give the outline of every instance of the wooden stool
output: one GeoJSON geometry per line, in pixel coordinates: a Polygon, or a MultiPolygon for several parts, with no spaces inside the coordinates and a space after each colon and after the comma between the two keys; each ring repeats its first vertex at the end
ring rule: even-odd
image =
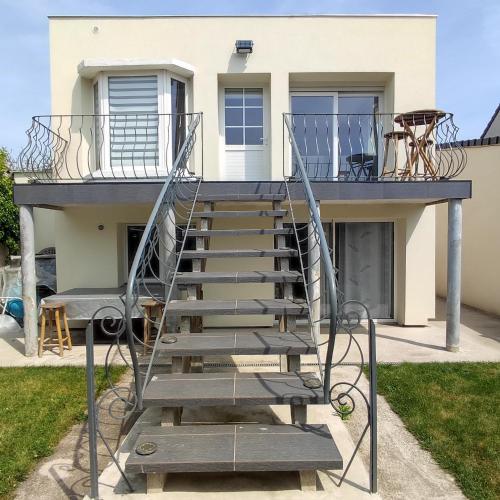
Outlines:
{"type": "Polygon", "coordinates": [[[382,173],[382,177],[390,176],[393,177],[398,177],[399,175],[406,176],[411,174],[408,149],[408,138],[411,136],[405,131],[392,131],[384,134],[385,143],[384,148],[384,153],[382,173]],[[404,169],[400,172],[398,161],[398,156],[399,142],[403,141],[406,157],[407,158],[404,169]],[[393,170],[388,170],[388,157],[389,147],[392,142],[394,150],[394,166],[393,170]]]}
{"type": "MultiPolygon", "coordinates": [[[[144,312],[144,333],[143,337],[144,347],[144,353],[145,355],[153,339],[152,330],[153,317],[156,321],[161,319],[163,314],[164,308],[163,304],[155,300],[151,299],[145,301],[141,304],[143,308],[144,312]]],[[[166,333],[166,328],[164,325],[164,329],[166,333]]]]}
{"type": "MultiPolygon", "coordinates": [[[[432,147],[434,143],[432,139],[423,140],[419,137],[419,141],[421,141],[421,144],[417,144],[413,141],[409,143],[410,148],[410,155],[412,159],[415,158],[414,162],[413,167],[414,176],[419,176],[426,177],[426,167],[424,163],[424,171],[419,173],[419,157],[417,153],[418,148],[420,147],[423,154],[425,154],[427,158],[433,158],[428,154],[428,149],[432,147]]],[[[435,172],[434,170],[431,176],[435,176],[435,172]]]]}
{"type": "Polygon", "coordinates": [[[72,345],[71,336],[68,324],[65,304],[61,303],[46,303],[41,306],[41,326],[39,342],[39,354],[40,358],[43,354],[45,347],[59,347],[59,354],[62,358],[64,349],[64,342],[67,343],[68,350],[72,350],[72,345]],[[61,314],[64,322],[65,337],[62,336],[61,321],[61,314]],[[53,342],[53,333],[57,331],[57,343],[53,342]],[[47,320],[49,337],[46,340],[46,330],[47,320]]]}

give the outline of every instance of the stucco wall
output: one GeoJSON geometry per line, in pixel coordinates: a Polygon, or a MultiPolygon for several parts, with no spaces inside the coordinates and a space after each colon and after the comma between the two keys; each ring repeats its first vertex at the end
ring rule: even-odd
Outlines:
{"type": "MultiPolygon", "coordinates": [[[[500,146],[490,146],[470,147],[466,149],[468,161],[466,169],[460,178],[472,180],[473,198],[463,202],[462,298],[463,303],[495,314],[500,314],[500,203],[498,173],[500,162],[500,146]]],[[[436,231],[436,288],[438,295],[446,296],[447,204],[437,206],[436,231]]]]}
{"type": "MultiPolygon", "coordinates": [[[[289,110],[289,87],[299,87],[367,89],[374,86],[385,91],[385,112],[433,107],[435,100],[435,18],[430,16],[312,16],[307,17],[187,17],[133,18],[51,18],[50,23],[51,96],[53,114],[92,112],[91,80],[78,77],[77,66],[85,58],[115,59],[179,59],[193,66],[191,110],[204,112],[204,140],[205,180],[218,179],[220,164],[220,143],[218,93],[220,85],[232,75],[232,84],[245,84],[260,78],[270,83],[270,130],[268,135],[271,172],[268,177],[282,179],[282,113],[289,110]],[[247,58],[234,54],[234,40],[246,38],[254,40],[254,53],[247,58]]],[[[202,168],[198,160],[196,169],[202,168]]]]}
{"type": "Polygon", "coordinates": [[[38,208],[34,208],[35,241],[35,251],[38,252],[45,248],[55,246],[55,219],[57,215],[57,211],[53,210],[38,208]]]}
{"type": "MultiPolygon", "coordinates": [[[[395,290],[395,318],[400,324],[421,325],[434,316],[434,241],[435,229],[434,208],[405,204],[358,205],[348,204],[331,204],[321,203],[321,217],[326,222],[371,221],[389,221],[395,224],[394,270],[395,290]]],[[[116,287],[126,282],[124,229],[127,224],[145,223],[151,207],[139,205],[113,206],[68,208],[57,214],[57,255],[58,289],[62,291],[76,287],[116,287]],[[97,229],[100,224],[104,226],[103,230],[97,229]]],[[[226,285],[205,285],[205,298],[272,298],[274,293],[272,284],[253,284],[233,286],[226,285]]],[[[207,271],[252,270],[273,270],[273,259],[268,258],[252,259],[213,259],[208,261],[207,271]]],[[[211,248],[272,248],[274,238],[267,236],[256,237],[216,238],[211,240],[211,248]]],[[[225,316],[207,318],[206,326],[257,325],[270,326],[271,317],[242,317],[234,318],[225,316]]],[[[214,228],[234,227],[234,221],[215,220],[214,228]]],[[[238,223],[238,227],[256,227],[258,221],[247,219],[238,223]]],[[[298,222],[306,211],[299,208],[295,214],[298,222]]],[[[237,206],[223,205],[223,209],[237,209],[237,206]]],[[[255,209],[269,208],[268,205],[255,205],[255,209]]],[[[267,224],[271,227],[272,221],[270,217],[267,224]]]]}
{"type": "MultiPolygon", "coordinates": [[[[79,77],[77,68],[82,59],[177,59],[191,65],[194,73],[188,84],[190,95],[188,111],[202,111],[204,115],[204,180],[215,180],[219,178],[222,157],[219,96],[224,85],[262,85],[267,91],[269,126],[268,138],[269,178],[282,180],[283,144],[282,113],[289,110],[289,94],[291,89],[383,91],[383,111],[390,112],[435,107],[435,18],[431,16],[312,16],[307,17],[171,17],[143,18],[51,18],[50,23],[51,97],[53,114],[92,113],[92,80],[79,77]],[[233,53],[236,39],[253,39],[255,52],[246,58],[233,53]]],[[[59,291],[74,287],[113,287],[124,282],[123,230],[124,224],[146,222],[151,206],[68,207],[57,215],[56,241],[59,291]],[[96,228],[99,224],[105,225],[101,232],[96,228]]],[[[329,220],[393,220],[395,224],[396,255],[395,259],[396,319],[404,324],[424,324],[434,313],[434,208],[400,204],[331,205],[322,207],[322,216],[329,220]]],[[[216,261],[209,263],[209,269],[214,270],[231,265],[249,269],[264,265],[272,268],[272,260],[253,262],[249,259],[232,263],[216,261]]],[[[240,289],[240,297],[272,296],[272,286],[251,285],[240,289]]],[[[231,287],[206,287],[207,296],[236,296],[231,287]]],[[[229,247],[255,247],[256,242],[239,239],[212,243],[229,247]]],[[[195,168],[201,174],[200,150],[195,150],[195,168]]],[[[79,133],[76,125],[72,133],[79,133]]]]}

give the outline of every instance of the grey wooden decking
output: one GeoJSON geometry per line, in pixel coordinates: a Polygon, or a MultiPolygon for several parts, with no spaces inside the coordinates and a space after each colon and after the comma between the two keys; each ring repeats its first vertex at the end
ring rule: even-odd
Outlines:
{"type": "Polygon", "coordinates": [[[157,445],[159,450],[148,456],[142,456],[132,451],[127,461],[127,471],[138,473],[251,471],[284,471],[330,469],[341,469],[343,465],[342,458],[326,425],[283,425],[239,424],[237,425],[211,425],[164,427],[148,427],[139,436],[137,444],[154,441],[157,445]]]}

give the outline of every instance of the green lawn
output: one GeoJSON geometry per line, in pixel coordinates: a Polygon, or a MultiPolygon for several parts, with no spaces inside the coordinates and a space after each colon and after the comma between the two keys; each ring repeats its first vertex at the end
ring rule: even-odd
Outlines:
{"type": "MultiPolygon", "coordinates": [[[[51,454],[59,441],[72,425],[86,420],[86,392],[85,371],[84,367],[29,367],[25,368],[0,368],[0,498],[9,498],[17,484],[24,479],[33,468],[38,460],[51,454]]],[[[98,368],[96,376],[96,388],[101,391],[107,388],[103,368],[98,368]]],[[[124,372],[126,367],[113,367],[112,376],[116,381],[124,372]]]]}
{"type": "Polygon", "coordinates": [[[422,364],[378,365],[379,393],[385,396],[394,411],[401,417],[407,428],[432,455],[441,466],[452,474],[466,496],[472,499],[491,500],[500,498],[500,363],[428,363],[422,364]]]}

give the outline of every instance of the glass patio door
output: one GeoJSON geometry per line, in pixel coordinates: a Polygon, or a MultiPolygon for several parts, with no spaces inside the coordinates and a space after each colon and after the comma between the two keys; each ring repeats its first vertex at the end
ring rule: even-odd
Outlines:
{"type": "MultiPolygon", "coordinates": [[[[337,146],[335,130],[337,125],[335,116],[337,105],[337,93],[311,92],[291,93],[291,118],[294,136],[307,172],[309,177],[320,179],[336,177],[336,166],[337,146]]],[[[295,169],[298,168],[296,159],[292,153],[292,174],[295,175],[295,169]]]]}
{"type": "MultiPolygon", "coordinates": [[[[392,222],[349,222],[335,224],[335,264],[338,270],[338,285],[344,296],[344,300],[358,300],[367,306],[373,318],[389,319],[393,318],[394,260],[394,226],[392,222]]],[[[364,311],[359,307],[359,312],[364,315],[364,311]]]]}
{"type": "MultiPolygon", "coordinates": [[[[348,181],[368,180],[377,177],[379,170],[381,143],[381,131],[377,113],[379,112],[380,98],[377,94],[368,94],[341,92],[292,92],[291,97],[291,119],[296,142],[309,177],[315,179],[332,179],[348,181]]],[[[297,160],[292,153],[292,174],[297,167],[297,160]]]]}

